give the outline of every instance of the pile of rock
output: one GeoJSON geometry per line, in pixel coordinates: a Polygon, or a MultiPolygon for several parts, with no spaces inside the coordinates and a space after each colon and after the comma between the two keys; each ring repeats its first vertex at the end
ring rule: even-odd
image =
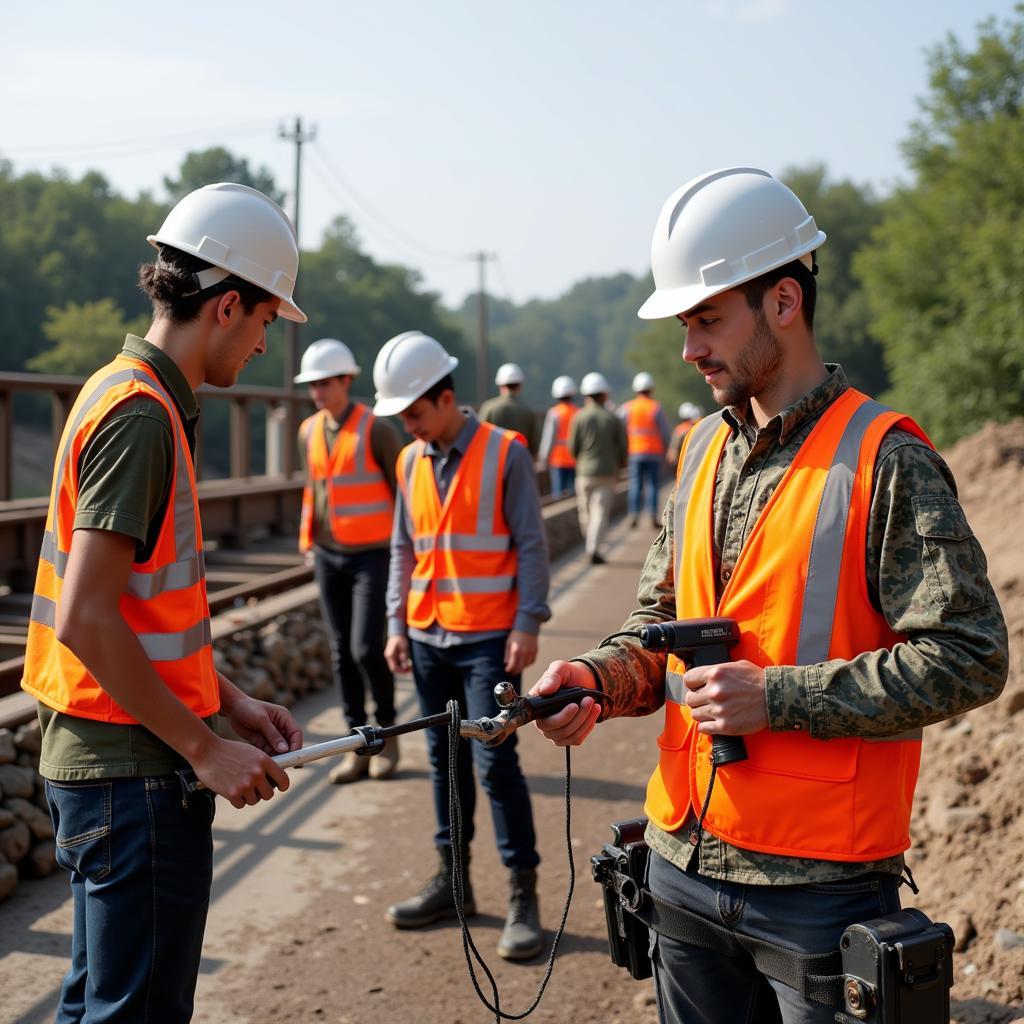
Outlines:
{"type": "MultiPolygon", "coordinates": [[[[250,696],[290,706],[302,695],[329,686],[331,679],[330,649],[318,608],[313,604],[216,642],[214,653],[216,667],[250,696]]],[[[33,720],[14,731],[0,728],[0,902],[8,897],[21,878],[42,878],[56,869],[54,834],[38,769],[40,749],[39,722],[33,720]]]]}
{"type": "Polygon", "coordinates": [[[44,795],[42,781],[37,771],[40,746],[40,734],[37,720],[21,726],[15,731],[0,728],[0,900],[4,899],[14,890],[19,877],[44,877],[56,869],[54,834],[44,795]]]}

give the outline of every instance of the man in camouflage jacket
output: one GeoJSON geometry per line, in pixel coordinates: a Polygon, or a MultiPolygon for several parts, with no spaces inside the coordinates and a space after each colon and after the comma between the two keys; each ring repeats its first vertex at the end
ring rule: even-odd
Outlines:
{"type": "MultiPolygon", "coordinates": [[[[807,665],[766,665],[737,662],[711,677],[706,668],[686,671],[687,702],[701,733],[736,735],[802,730],[813,739],[890,738],[949,718],[995,699],[1005,683],[1008,667],[1007,628],[986,572],[985,558],[956,498],[956,483],[941,457],[918,435],[898,427],[885,434],[876,459],[867,528],[865,568],[869,602],[901,640],[893,647],[807,665]],[[717,687],[713,699],[706,684],[713,678],[717,687]]],[[[812,334],[815,291],[813,255],[798,251],[792,261],[676,308],[687,333],[682,356],[705,376],[730,432],[714,478],[712,535],[715,596],[719,600],[761,512],[821,416],[850,388],[841,367],[822,363],[812,334]]],[[[897,887],[905,866],[902,853],[876,861],[821,860],[743,849],[694,826],[693,811],[673,833],[648,823],[646,838],[652,851],[648,885],[662,897],[736,931],[812,955],[835,950],[846,925],[899,909],[897,887]]],[[[788,1024],[832,1021],[834,1009],[803,999],[797,991],[759,972],[741,948],[728,956],[652,933],[651,948],[660,1020],[671,1022],[783,1021],[788,1024]]],[[[666,655],[645,650],[632,637],[621,637],[568,662],[553,662],[531,692],[544,695],[570,685],[601,689],[608,697],[603,709],[588,698],[537,724],[558,745],[580,744],[601,717],[649,715],[664,706],[666,655]]],[[[621,629],[677,619],[674,561],[674,493],[640,576],[637,607],[621,629]]],[[[680,205],[714,175],[689,183],[667,202],[672,224],[687,228],[680,205]]],[[[657,231],[654,249],[655,279],[661,289],[657,231]]],[[[802,204],[786,189],[785,203],[802,204]]],[[[725,200],[718,219],[729,216],[725,200]]]]}

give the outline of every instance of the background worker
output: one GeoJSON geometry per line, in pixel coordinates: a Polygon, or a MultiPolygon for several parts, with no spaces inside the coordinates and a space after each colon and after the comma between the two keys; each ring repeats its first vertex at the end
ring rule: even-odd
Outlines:
{"type": "Polygon", "coordinates": [[[88,379],[71,411],[57,457],[27,641],[23,688],[38,699],[42,739],[40,765],[56,834],[58,862],[69,870],[74,906],[70,969],[62,986],[57,1021],[184,1022],[191,1018],[212,876],[213,793],[225,795],[235,807],[255,804],[290,786],[287,774],[268,757],[301,746],[302,731],[286,709],[249,698],[214,668],[193,457],[199,409],[194,392],[202,383],[230,387],[249,359],[266,351],[265,328],[280,315],[303,323],[306,317],[291,300],[299,260],[294,234],[285,213],[263,194],[240,185],[216,183],[188,194],[174,207],[150,242],[159,251],[154,263],[139,267],[139,285],[152,301],[154,317],[145,339],[129,335],[119,356],[88,379]],[[187,795],[174,772],[190,764],[207,789],[187,795]],[[243,742],[220,738],[214,725],[219,711],[243,742]]]}
{"type": "Polygon", "coordinates": [[[629,479],[628,508],[631,527],[637,527],[642,506],[646,504],[652,527],[660,530],[658,502],[661,468],[670,438],[670,433],[664,412],[660,404],[652,398],[655,382],[650,373],[641,370],[633,377],[632,388],[636,397],[624,403],[616,412],[625,424],[629,446],[629,479]]]}
{"type": "MultiPolygon", "coordinates": [[[[412,670],[423,715],[443,713],[449,700],[458,700],[463,718],[494,714],[493,685],[507,678],[519,690],[522,670],[535,661],[540,624],[549,618],[547,548],[532,461],[515,432],[479,422],[471,409],[458,406],[451,375],[458,362],[434,339],[413,330],[391,339],[380,351],[374,367],[378,415],[397,415],[415,440],[400,455],[388,595],[388,661],[395,672],[412,670]]],[[[498,849],[510,879],[509,910],[497,950],[506,959],[526,959],[539,954],[543,943],[536,893],[537,854],[531,804],[513,738],[490,750],[481,743],[459,746],[457,772],[466,849],[459,851],[467,868],[475,811],[474,763],[490,801],[498,849]]],[[[445,730],[428,730],[427,739],[432,772],[440,869],[416,896],[388,908],[387,919],[398,928],[419,927],[456,914],[452,896],[452,841],[448,802],[448,742],[445,730]]],[[[465,882],[465,912],[476,910],[468,873],[465,882]]]]}
{"type": "MultiPolygon", "coordinates": [[[[948,469],[915,423],[849,388],[840,366],[823,364],[814,336],[814,252],[826,239],[795,194],[764,171],[735,167],[698,177],[672,195],[662,209],[651,250],[656,290],[639,312],[645,318],[676,317],[686,327],[682,357],[704,377],[721,411],[700,421],[686,438],[673,506],[642,570],[637,609],[623,626],[716,615],[735,619],[741,632],[730,663],[689,669],[675,657],[646,652],[626,637],[571,662],[553,662],[533,692],[549,693],[564,685],[600,686],[612,699],[611,715],[643,715],[665,706],[665,729],[647,792],[648,888],[658,897],[750,938],[809,955],[835,952],[848,925],[897,910],[923,728],[993,700],[1005,684],[1008,662],[1006,626],[948,469]],[[710,741],[723,735],[745,737],[748,757],[717,772],[702,825],[697,821],[711,785],[710,741]],[[706,267],[720,268],[707,284],[706,267]]],[[[805,999],[793,988],[760,972],[740,946],[722,951],[651,934],[659,1019],[666,1022],[783,1021],[787,1024],[831,1024],[835,1009],[805,999]]],[[[599,711],[586,699],[541,725],[558,744],[579,743],[591,731],[599,711]]]]}
{"type": "Polygon", "coordinates": [[[704,414],[700,406],[690,402],[683,402],[679,407],[678,413],[679,421],[674,428],[669,444],[666,459],[668,467],[674,472],[677,465],[683,441],[689,431],[704,414]]]}
{"type": "Polygon", "coordinates": [[[513,362],[500,365],[496,373],[495,382],[499,390],[499,396],[484,401],[479,410],[479,421],[519,432],[525,440],[531,456],[537,456],[540,440],[537,414],[520,400],[520,390],[525,378],[521,367],[513,362]]]}
{"type": "Polygon", "coordinates": [[[603,374],[592,372],[584,376],[580,389],[586,403],[571,423],[568,442],[569,451],[576,462],[576,476],[575,485],[580,528],[585,540],[585,550],[592,564],[605,564],[601,549],[610,522],[614,489],[620,471],[627,463],[628,443],[623,422],[605,407],[610,388],[603,374]]]}
{"type": "MultiPolygon", "coordinates": [[[[299,537],[299,548],[312,558],[322,611],[330,640],[334,681],[348,729],[367,725],[366,693],[372,694],[375,720],[380,727],[395,724],[394,679],[384,655],[386,632],[385,600],[395,489],[395,461],[402,445],[396,428],[350,397],[352,378],[361,372],[349,348],[338,340],[327,338],[316,341],[305,351],[295,383],[306,383],[317,412],[300,425],[298,447],[307,475],[299,537]]],[[[396,771],[399,755],[397,738],[390,738],[379,755],[369,758],[346,752],[331,770],[328,778],[335,784],[353,782],[366,774],[375,779],[390,778],[396,771]]]]}
{"type": "Polygon", "coordinates": [[[571,376],[563,375],[555,378],[550,393],[557,403],[547,411],[543,427],[538,455],[540,460],[547,465],[550,475],[552,497],[560,497],[573,493],[575,485],[575,461],[568,447],[569,426],[579,410],[574,401],[577,391],[576,383],[571,376]]]}

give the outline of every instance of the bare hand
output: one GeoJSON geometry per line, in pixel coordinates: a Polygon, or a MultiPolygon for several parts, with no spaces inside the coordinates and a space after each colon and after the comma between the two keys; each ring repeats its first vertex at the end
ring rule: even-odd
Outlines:
{"type": "Polygon", "coordinates": [[[399,635],[393,635],[388,638],[384,652],[386,661],[393,672],[398,673],[405,673],[411,671],[410,645],[407,637],[399,635]]]}
{"type": "Polygon", "coordinates": [[[249,743],[222,739],[211,734],[211,742],[201,756],[194,759],[192,765],[197,777],[207,788],[229,800],[235,808],[240,808],[273,798],[275,788],[283,791],[289,788],[288,775],[269,756],[249,743]]]}
{"type": "MultiPolygon", "coordinates": [[[[535,724],[545,736],[558,746],[580,745],[591,732],[601,713],[601,705],[589,697],[585,697],[579,704],[573,703],[551,716],[535,720],[535,724]]],[[[595,681],[592,673],[586,666],[578,662],[554,661],[529,691],[529,696],[549,696],[566,687],[583,687],[595,690],[595,681]]]]}
{"type": "Polygon", "coordinates": [[[223,708],[225,716],[233,729],[242,739],[270,755],[300,748],[302,744],[302,730],[290,712],[282,706],[249,698],[236,701],[228,707],[223,708]]]}
{"type": "Polygon", "coordinates": [[[536,636],[522,631],[512,630],[507,637],[504,658],[505,671],[512,675],[519,674],[536,660],[538,649],[538,641],[536,636]]]}
{"type": "Polygon", "coordinates": [[[707,735],[748,735],[769,728],[764,669],[746,660],[715,665],[696,667],[686,671],[682,679],[687,688],[686,701],[700,732],[707,735]]]}

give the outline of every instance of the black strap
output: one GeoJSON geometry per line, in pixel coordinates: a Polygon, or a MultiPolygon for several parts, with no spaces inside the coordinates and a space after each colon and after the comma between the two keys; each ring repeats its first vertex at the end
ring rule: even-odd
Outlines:
{"type": "Polygon", "coordinates": [[[624,912],[632,913],[652,930],[674,940],[711,949],[721,954],[735,956],[742,952],[749,954],[760,972],[798,991],[803,998],[835,1008],[843,1005],[843,979],[841,954],[838,950],[821,954],[806,954],[778,945],[767,940],[739,934],[725,926],[679,906],[671,905],[643,889],[640,905],[634,912],[623,906],[624,912]]]}

